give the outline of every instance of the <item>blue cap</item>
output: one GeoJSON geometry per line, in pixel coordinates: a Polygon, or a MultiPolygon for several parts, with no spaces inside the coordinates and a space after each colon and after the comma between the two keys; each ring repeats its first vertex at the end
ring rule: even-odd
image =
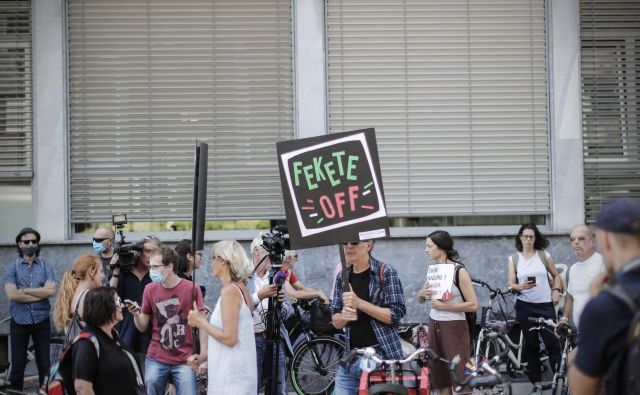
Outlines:
{"type": "Polygon", "coordinates": [[[601,229],[615,233],[640,235],[640,202],[631,198],[620,198],[612,201],[603,207],[597,216],[596,222],[596,226],[601,229]]]}

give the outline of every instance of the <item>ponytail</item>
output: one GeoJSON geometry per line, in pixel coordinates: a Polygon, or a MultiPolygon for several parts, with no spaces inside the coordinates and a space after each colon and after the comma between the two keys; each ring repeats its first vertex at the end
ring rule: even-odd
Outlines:
{"type": "Polygon", "coordinates": [[[74,277],[73,270],[66,270],[60,283],[60,287],[55,306],[54,315],[54,323],[56,328],[59,332],[63,332],[69,324],[71,320],[71,302],[78,284],[78,280],[74,277]]]}

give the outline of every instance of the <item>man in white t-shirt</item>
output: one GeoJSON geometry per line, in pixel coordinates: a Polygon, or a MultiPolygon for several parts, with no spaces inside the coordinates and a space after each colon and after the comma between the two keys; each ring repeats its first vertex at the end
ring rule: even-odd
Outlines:
{"type": "Polygon", "coordinates": [[[589,293],[589,286],[595,278],[605,271],[603,260],[601,255],[594,250],[595,244],[594,232],[587,225],[581,224],[574,227],[570,234],[570,241],[572,249],[578,261],[572,265],[569,271],[567,292],[563,316],[560,321],[569,322],[570,319],[577,328],[579,324],[579,319],[583,309],[591,297],[589,293]]]}

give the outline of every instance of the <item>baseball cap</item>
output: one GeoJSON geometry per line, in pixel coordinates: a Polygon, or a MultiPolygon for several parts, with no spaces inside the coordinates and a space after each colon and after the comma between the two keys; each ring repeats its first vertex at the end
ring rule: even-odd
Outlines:
{"type": "Polygon", "coordinates": [[[640,202],[631,198],[619,198],[612,201],[603,207],[597,216],[596,221],[596,226],[601,229],[615,233],[626,234],[640,235],[640,202]]]}
{"type": "Polygon", "coordinates": [[[37,242],[39,243],[41,238],[40,233],[35,230],[29,227],[26,227],[21,230],[16,237],[16,244],[18,244],[23,236],[30,233],[34,234],[36,237],[37,242]]]}

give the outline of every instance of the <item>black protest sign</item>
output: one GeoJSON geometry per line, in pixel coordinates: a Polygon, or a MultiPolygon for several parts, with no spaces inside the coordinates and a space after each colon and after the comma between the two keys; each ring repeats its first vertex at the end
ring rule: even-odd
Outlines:
{"type": "Polygon", "coordinates": [[[292,248],[306,248],[352,241],[381,238],[389,236],[387,215],[380,172],[374,128],[305,139],[286,141],[277,143],[281,181],[290,238],[292,248]]]}

